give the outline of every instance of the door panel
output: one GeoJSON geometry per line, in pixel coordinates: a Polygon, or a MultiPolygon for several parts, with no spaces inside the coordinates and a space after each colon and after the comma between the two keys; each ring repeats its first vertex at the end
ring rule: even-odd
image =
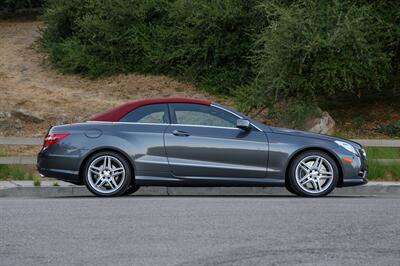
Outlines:
{"type": "Polygon", "coordinates": [[[165,142],[165,146],[171,171],[175,176],[184,177],[237,177],[262,178],[266,175],[268,151],[268,142],[265,134],[256,130],[252,130],[248,132],[235,128],[225,128],[184,125],[172,125],[167,128],[164,136],[165,142]]]}
{"type": "Polygon", "coordinates": [[[123,123],[114,125],[115,129],[113,134],[125,139],[130,144],[123,147],[123,148],[127,153],[131,155],[134,162],[135,173],[142,175],[156,175],[162,172],[170,173],[170,171],[164,146],[164,133],[168,125],[156,124],[121,124],[123,123]]]}
{"type": "MultiPolygon", "coordinates": [[[[164,132],[170,123],[169,110],[168,104],[162,103],[158,104],[150,104],[139,107],[126,114],[119,122],[124,122],[115,126],[119,128],[118,133],[130,142],[130,149],[129,153],[135,157],[133,159],[135,172],[136,175],[156,175],[160,173],[166,173],[170,174],[170,170],[165,152],[164,143],[164,132]]],[[[125,151],[129,147],[124,147],[125,151]]]]}

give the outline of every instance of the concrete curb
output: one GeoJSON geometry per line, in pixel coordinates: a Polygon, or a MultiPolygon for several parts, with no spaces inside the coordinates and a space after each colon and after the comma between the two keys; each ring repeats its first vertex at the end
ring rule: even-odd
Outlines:
{"type": "MultiPolygon", "coordinates": [[[[273,187],[142,187],[133,195],[138,196],[290,196],[293,195],[283,188],[273,187]]],[[[16,186],[18,187],[13,187],[0,189],[0,197],[11,197],[15,198],[22,197],[45,198],[68,197],[82,197],[93,196],[84,186],[50,187],[16,186]]],[[[388,184],[374,184],[356,187],[336,188],[331,195],[334,196],[400,196],[400,184],[396,183],[388,184]]]]}

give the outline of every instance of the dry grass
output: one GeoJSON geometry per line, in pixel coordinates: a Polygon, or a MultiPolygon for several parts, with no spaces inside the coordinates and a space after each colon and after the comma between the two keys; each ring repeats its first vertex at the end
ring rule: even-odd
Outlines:
{"type": "Polygon", "coordinates": [[[50,125],[62,120],[66,122],[84,121],[95,114],[127,101],[143,98],[162,97],[187,97],[201,99],[217,99],[198,90],[191,84],[177,81],[167,76],[139,75],[134,74],[126,75],[120,75],[93,80],[74,75],[63,75],[44,63],[45,55],[39,52],[36,46],[36,41],[39,36],[39,29],[44,25],[38,21],[25,21],[21,22],[9,21],[0,21],[0,112],[8,112],[20,108],[37,113],[46,120],[38,124],[22,121],[22,128],[15,128],[15,121],[5,121],[0,129],[0,136],[31,136],[44,135],[50,125]],[[9,126],[3,125],[8,122],[9,126]]]}

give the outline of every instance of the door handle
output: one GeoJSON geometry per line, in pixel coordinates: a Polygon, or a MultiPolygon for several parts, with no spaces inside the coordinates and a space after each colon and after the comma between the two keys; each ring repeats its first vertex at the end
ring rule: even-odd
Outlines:
{"type": "Polygon", "coordinates": [[[186,132],[177,130],[175,130],[171,133],[176,136],[182,136],[186,137],[191,135],[190,134],[186,132]]]}

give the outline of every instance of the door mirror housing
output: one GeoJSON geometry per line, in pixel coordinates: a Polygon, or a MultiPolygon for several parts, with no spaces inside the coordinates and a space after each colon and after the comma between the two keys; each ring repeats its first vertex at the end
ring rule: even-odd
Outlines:
{"type": "Polygon", "coordinates": [[[236,127],[243,130],[247,131],[251,130],[251,124],[249,120],[245,119],[238,119],[236,123],[236,127]]]}

